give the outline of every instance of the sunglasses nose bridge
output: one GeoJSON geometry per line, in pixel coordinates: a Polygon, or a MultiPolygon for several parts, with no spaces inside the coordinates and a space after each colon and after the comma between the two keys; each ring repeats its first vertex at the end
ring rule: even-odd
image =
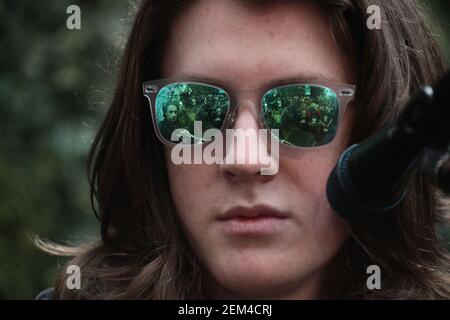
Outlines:
{"type": "Polygon", "coordinates": [[[260,101],[259,92],[257,88],[244,88],[246,89],[241,89],[235,92],[235,98],[234,105],[231,109],[232,111],[229,116],[230,125],[234,125],[240,114],[250,112],[257,121],[261,124],[260,117],[261,119],[260,101]]]}
{"type": "Polygon", "coordinates": [[[257,103],[255,99],[241,98],[235,102],[235,106],[229,116],[228,119],[229,124],[228,125],[229,128],[240,127],[254,127],[257,129],[262,127],[260,111],[257,103]]]}

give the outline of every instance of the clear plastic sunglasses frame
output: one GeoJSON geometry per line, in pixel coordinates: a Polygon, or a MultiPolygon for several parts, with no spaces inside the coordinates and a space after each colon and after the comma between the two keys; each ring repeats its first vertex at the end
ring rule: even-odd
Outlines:
{"type": "Polygon", "coordinates": [[[143,83],[143,93],[150,103],[150,108],[152,119],[154,129],[159,140],[164,144],[168,146],[173,146],[177,143],[166,140],[159,131],[157,124],[156,103],[156,99],[159,91],[168,85],[178,83],[205,84],[223,90],[229,98],[230,105],[227,111],[221,128],[217,128],[223,133],[228,129],[233,128],[237,111],[242,101],[249,99],[245,97],[257,97],[256,105],[258,114],[257,119],[261,129],[271,130],[264,119],[262,101],[265,94],[270,90],[293,85],[311,85],[318,86],[330,89],[335,92],[339,105],[336,135],[329,143],[323,145],[311,147],[294,146],[289,144],[282,143],[280,144],[294,150],[303,149],[320,148],[332,144],[342,128],[341,124],[343,115],[349,102],[354,99],[356,86],[350,84],[326,80],[300,80],[278,81],[274,83],[269,83],[259,88],[234,90],[224,83],[207,79],[188,77],[174,77],[172,78],[166,78],[147,81],[143,83]]]}

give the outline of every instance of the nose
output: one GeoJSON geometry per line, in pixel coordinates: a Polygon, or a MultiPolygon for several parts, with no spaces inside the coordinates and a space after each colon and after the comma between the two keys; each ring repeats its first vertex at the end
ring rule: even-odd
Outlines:
{"type": "Polygon", "coordinates": [[[223,176],[228,180],[235,183],[244,182],[250,182],[256,180],[264,183],[273,179],[274,174],[264,174],[264,168],[273,167],[273,163],[278,160],[269,151],[270,137],[270,133],[266,134],[262,129],[258,119],[258,112],[253,102],[249,100],[245,100],[239,104],[235,112],[235,120],[232,128],[228,129],[225,136],[226,144],[226,151],[225,162],[219,166],[223,176]]]}

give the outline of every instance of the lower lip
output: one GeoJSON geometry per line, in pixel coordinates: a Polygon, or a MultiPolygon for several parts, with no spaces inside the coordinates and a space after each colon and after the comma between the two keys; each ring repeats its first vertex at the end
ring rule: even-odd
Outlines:
{"type": "Polygon", "coordinates": [[[276,233],[280,231],[287,222],[287,218],[283,218],[271,216],[259,216],[250,218],[246,217],[238,217],[226,220],[221,220],[220,222],[225,233],[236,235],[255,235],[276,233]]]}

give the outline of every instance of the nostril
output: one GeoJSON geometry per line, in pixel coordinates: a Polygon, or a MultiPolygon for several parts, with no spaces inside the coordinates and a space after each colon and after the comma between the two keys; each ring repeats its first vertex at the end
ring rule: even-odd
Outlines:
{"type": "Polygon", "coordinates": [[[231,172],[232,171],[225,170],[224,174],[225,176],[225,178],[230,179],[234,179],[237,175],[231,172]]]}
{"type": "Polygon", "coordinates": [[[273,175],[263,175],[260,168],[251,167],[247,166],[231,165],[227,165],[224,167],[222,167],[222,174],[225,179],[226,180],[232,183],[240,184],[244,183],[249,184],[247,183],[262,182],[267,182],[273,179],[273,175]]]}

